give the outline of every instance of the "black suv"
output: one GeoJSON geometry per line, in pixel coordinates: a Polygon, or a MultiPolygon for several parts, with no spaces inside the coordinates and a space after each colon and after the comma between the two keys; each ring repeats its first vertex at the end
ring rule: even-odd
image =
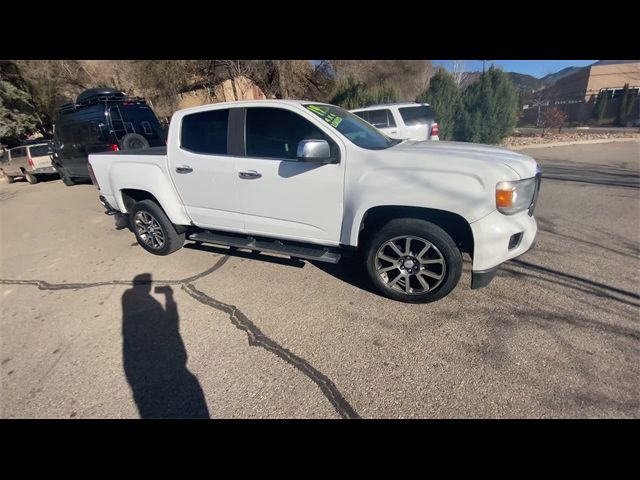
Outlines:
{"type": "Polygon", "coordinates": [[[55,129],[53,147],[53,164],[66,185],[74,185],[76,179],[89,179],[88,164],[88,154],[98,152],[140,149],[166,145],[164,133],[156,116],[143,98],[129,96],[118,90],[107,88],[93,88],[85,91],[78,96],[75,103],[64,104],[59,109],[55,129]]]}

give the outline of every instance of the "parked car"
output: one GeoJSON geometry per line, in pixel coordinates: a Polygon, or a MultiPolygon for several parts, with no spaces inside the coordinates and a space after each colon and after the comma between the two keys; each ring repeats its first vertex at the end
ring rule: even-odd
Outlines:
{"type": "Polygon", "coordinates": [[[437,122],[435,113],[430,105],[426,103],[405,102],[401,103],[394,103],[373,105],[365,108],[349,110],[373,125],[391,138],[406,140],[439,140],[439,126],[437,122]]]}
{"type": "Polygon", "coordinates": [[[18,177],[24,177],[31,184],[37,183],[42,175],[47,175],[56,174],[56,170],[53,168],[50,156],[52,152],[50,142],[41,142],[32,144],[15,147],[7,150],[5,154],[0,160],[0,171],[8,183],[13,183],[14,179],[18,177]]]}
{"type": "Polygon", "coordinates": [[[124,92],[108,88],[96,88],[87,90],[78,96],[75,102],[61,105],[55,126],[54,145],[54,165],[66,185],[73,185],[77,179],[89,179],[88,166],[88,155],[95,152],[108,151],[133,150],[165,145],[162,130],[156,116],[144,98],[127,96],[124,92]]]}
{"type": "Polygon", "coordinates": [[[451,293],[461,277],[463,251],[472,256],[472,289],[489,284],[500,264],[525,252],[532,246],[537,230],[533,214],[541,178],[537,163],[529,156],[495,147],[464,143],[392,140],[359,117],[336,106],[305,101],[263,100],[222,103],[176,111],[170,125],[167,146],[148,150],[89,154],[90,172],[103,206],[110,212],[127,213],[139,244],[151,254],[166,255],[180,249],[186,240],[288,255],[297,258],[336,263],[344,252],[359,251],[373,284],[388,297],[409,302],[431,302],[451,293]]]}

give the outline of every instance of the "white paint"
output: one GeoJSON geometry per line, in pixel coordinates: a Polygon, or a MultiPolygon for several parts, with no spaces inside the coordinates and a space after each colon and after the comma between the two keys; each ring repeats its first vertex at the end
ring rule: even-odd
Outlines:
{"type": "Polygon", "coordinates": [[[120,191],[125,188],[141,189],[153,194],[174,224],[185,225],[192,223],[200,227],[263,235],[329,245],[357,245],[360,226],[366,212],[371,208],[390,205],[437,209],[458,214],[471,225],[475,243],[474,270],[490,268],[520,253],[531,245],[537,230],[535,220],[526,213],[509,216],[497,212],[495,205],[495,187],[498,182],[534,177],[537,165],[533,158],[503,148],[456,142],[406,141],[385,150],[369,150],[358,147],[297,101],[263,100],[222,103],[181,110],[174,114],[169,131],[167,155],[90,155],[89,159],[104,195],[111,205],[125,212],[120,191]],[[339,164],[313,164],[284,160],[193,154],[180,148],[179,139],[182,119],[186,114],[224,108],[266,106],[293,111],[314,124],[338,143],[341,160],[339,164]],[[507,252],[509,236],[519,231],[525,232],[520,248],[507,252]],[[238,171],[255,170],[262,175],[259,179],[239,180],[238,171]],[[176,174],[174,167],[185,164],[191,166],[193,173],[176,174]]]}

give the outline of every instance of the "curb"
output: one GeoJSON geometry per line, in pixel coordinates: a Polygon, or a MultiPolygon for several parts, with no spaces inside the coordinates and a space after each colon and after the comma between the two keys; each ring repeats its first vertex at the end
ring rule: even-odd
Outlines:
{"type": "Polygon", "coordinates": [[[540,148],[546,148],[563,146],[597,144],[612,143],[623,142],[640,142],[640,137],[630,137],[632,138],[608,139],[581,140],[538,144],[530,144],[514,146],[510,147],[506,146],[502,147],[511,150],[533,149],[540,148]]]}

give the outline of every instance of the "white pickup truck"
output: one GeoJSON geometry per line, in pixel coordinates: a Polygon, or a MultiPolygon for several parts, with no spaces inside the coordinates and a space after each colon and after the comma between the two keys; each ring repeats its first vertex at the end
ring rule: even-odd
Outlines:
{"type": "Polygon", "coordinates": [[[466,143],[393,140],[355,115],[333,105],[304,101],[264,100],[221,103],[180,110],[172,116],[166,147],[93,154],[89,156],[90,172],[106,211],[126,213],[140,245],[153,254],[166,255],[178,250],[186,240],[336,263],[344,252],[358,250],[373,283],[383,294],[400,301],[422,303],[438,300],[452,291],[461,277],[463,251],[472,257],[472,289],[489,284],[500,264],[529,250],[538,231],[533,215],[540,184],[540,169],[533,158],[500,148],[466,143]]]}

